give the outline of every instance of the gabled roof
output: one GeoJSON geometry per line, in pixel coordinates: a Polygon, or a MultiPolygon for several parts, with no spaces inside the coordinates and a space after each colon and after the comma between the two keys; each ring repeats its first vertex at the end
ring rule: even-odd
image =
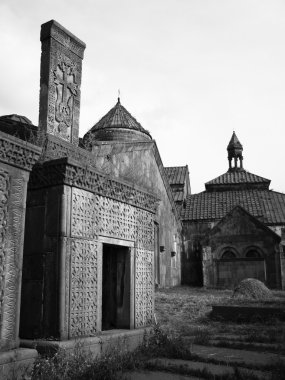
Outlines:
{"type": "MultiPolygon", "coordinates": [[[[207,190],[215,189],[216,191],[220,189],[216,186],[225,185],[230,185],[229,190],[234,189],[233,185],[246,185],[247,187],[251,187],[256,185],[260,187],[261,185],[264,189],[268,189],[271,181],[270,180],[257,175],[251,173],[243,169],[235,171],[229,171],[221,175],[206,183],[205,186],[207,190]]],[[[221,186],[221,189],[225,189],[225,186],[221,186]]]]}
{"type": "Polygon", "coordinates": [[[170,185],[178,184],[180,185],[184,185],[186,178],[188,170],[187,164],[186,166],[166,167],[164,167],[164,169],[168,178],[170,185]]]}
{"type": "Polygon", "coordinates": [[[120,102],[120,98],[118,98],[116,105],[104,116],[92,127],[88,133],[98,131],[104,129],[117,128],[121,128],[139,131],[147,135],[151,138],[151,136],[149,132],[143,128],[139,122],[122,106],[120,102]]]}
{"type": "MultiPolygon", "coordinates": [[[[239,205],[237,205],[222,218],[214,227],[210,230],[209,235],[212,236],[220,232],[221,228],[228,223],[229,220],[238,216],[241,224],[245,220],[240,218],[245,218],[247,219],[257,227],[264,231],[264,233],[270,234],[271,235],[277,240],[280,242],[281,239],[279,235],[278,235],[270,228],[258,219],[245,210],[244,208],[239,205]]],[[[236,224],[235,221],[234,224],[236,224]]]]}
{"type": "Polygon", "coordinates": [[[211,192],[206,191],[196,194],[187,196],[186,207],[182,212],[182,219],[190,221],[216,221],[221,219],[236,206],[238,205],[242,207],[253,216],[259,218],[264,224],[285,224],[285,194],[280,193],[269,190],[246,190],[211,192]]]}

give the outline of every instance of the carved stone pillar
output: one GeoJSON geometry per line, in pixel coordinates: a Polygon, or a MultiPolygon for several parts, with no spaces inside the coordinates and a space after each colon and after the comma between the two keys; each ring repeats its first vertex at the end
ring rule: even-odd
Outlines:
{"type": "Polygon", "coordinates": [[[19,348],[19,335],[20,305],[23,249],[25,221],[25,211],[27,187],[30,172],[33,166],[40,156],[41,148],[25,142],[0,131],[0,379],[11,379],[12,375],[19,365],[23,366],[31,364],[37,355],[36,350],[28,350],[19,348]]]}
{"type": "Polygon", "coordinates": [[[86,45],[80,40],[54,20],[52,20],[42,25],[41,32],[42,51],[41,58],[40,96],[39,129],[42,134],[48,133],[59,137],[78,146],[79,119],[80,105],[80,92],[83,56],[86,45]]]}

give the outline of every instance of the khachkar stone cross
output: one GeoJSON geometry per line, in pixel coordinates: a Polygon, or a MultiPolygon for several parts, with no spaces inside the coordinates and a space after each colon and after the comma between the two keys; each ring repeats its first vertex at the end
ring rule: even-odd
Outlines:
{"type": "Polygon", "coordinates": [[[80,91],[82,68],[82,61],[86,45],[80,40],[54,20],[52,20],[42,25],[41,30],[42,53],[41,58],[40,100],[39,125],[40,132],[44,134],[47,133],[57,136],[76,145],[78,144],[80,101],[80,91]]]}

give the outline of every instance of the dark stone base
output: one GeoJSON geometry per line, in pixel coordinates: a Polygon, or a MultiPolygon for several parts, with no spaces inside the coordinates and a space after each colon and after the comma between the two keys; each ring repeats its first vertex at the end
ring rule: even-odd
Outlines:
{"type": "Polygon", "coordinates": [[[24,348],[17,348],[17,349],[1,352],[0,353],[0,380],[18,379],[22,379],[30,374],[35,360],[38,356],[38,352],[34,349],[24,348]]]}
{"type": "Polygon", "coordinates": [[[142,343],[145,333],[150,331],[149,327],[144,329],[128,330],[112,330],[104,331],[95,337],[87,337],[79,338],[63,341],[29,340],[21,340],[21,347],[35,348],[40,354],[53,354],[60,349],[64,349],[68,352],[72,353],[75,348],[79,347],[88,353],[91,352],[94,357],[99,357],[114,346],[119,347],[125,350],[132,351],[142,343]]]}
{"type": "Polygon", "coordinates": [[[285,308],[271,307],[248,306],[234,305],[212,305],[212,311],[211,316],[214,318],[229,320],[239,322],[249,322],[255,320],[265,320],[269,319],[274,318],[285,320],[285,308]]]}

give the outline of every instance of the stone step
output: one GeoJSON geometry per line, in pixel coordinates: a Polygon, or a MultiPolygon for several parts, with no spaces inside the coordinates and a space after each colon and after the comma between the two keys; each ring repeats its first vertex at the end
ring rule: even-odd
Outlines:
{"type": "Polygon", "coordinates": [[[271,365],[276,362],[282,362],[285,366],[285,356],[273,353],[264,353],[253,351],[219,347],[196,345],[193,344],[189,347],[192,354],[206,361],[210,359],[213,359],[221,363],[229,365],[238,364],[249,367],[253,366],[261,368],[265,366],[271,365]]]}
{"type": "Polygon", "coordinates": [[[234,345],[240,345],[239,349],[246,349],[251,350],[249,351],[255,350],[259,352],[263,351],[276,352],[280,352],[280,349],[281,345],[279,344],[262,343],[246,342],[242,340],[238,340],[222,339],[223,340],[217,339],[210,339],[208,343],[209,345],[217,347],[223,348],[223,343],[225,343],[233,346],[232,348],[235,349],[234,345]]]}
{"type": "MultiPolygon", "coordinates": [[[[157,367],[160,371],[163,369],[170,371],[175,374],[180,373],[186,376],[186,372],[190,373],[192,372],[194,376],[203,377],[203,373],[212,375],[213,377],[217,376],[228,375],[233,375],[235,371],[235,367],[228,365],[222,365],[203,362],[186,360],[176,359],[160,358],[156,358],[158,359],[153,359],[147,362],[153,366],[152,371],[157,367]]],[[[265,380],[270,379],[271,375],[268,371],[253,370],[239,367],[238,368],[241,374],[246,375],[254,375],[261,380],[265,380]]]]}
{"type": "Polygon", "coordinates": [[[194,377],[184,376],[179,374],[166,372],[158,371],[134,371],[136,372],[129,373],[126,375],[126,379],[129,380],[201,380],[204,378],[194,377]]]}

